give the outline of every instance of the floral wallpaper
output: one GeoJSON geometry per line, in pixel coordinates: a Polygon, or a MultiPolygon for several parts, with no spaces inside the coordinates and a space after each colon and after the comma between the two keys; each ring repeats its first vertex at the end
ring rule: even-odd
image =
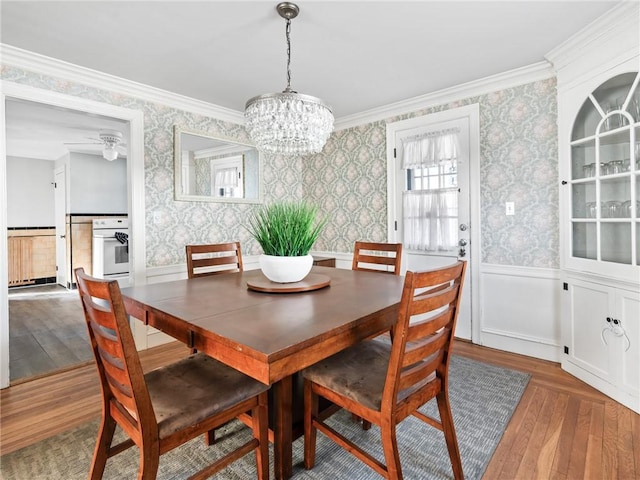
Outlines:
{"type": "Polygon", "coordinates": [[[480,105],[481,249],[483,263],[548,268],[559,268],[559,212],[556,81],[552,78],[459,101],[336,132],[330,138],[322,153],[304,162],[304,181],[305,198],[320,205],[325,212],[329,212],[330,221],[317,246],[318,250],[351,252],[354,240],[385,241],[387,225],[386,208],[386,123],[407,119],[476,103],[480,105]],[[505,216],[505,201],[515,202],[516,215],[505,216]]]}
{"type": "MultiPolygon", "coordinates": [[[[320,251],[351,252],[355,239],[386,240],[386,123],[474,103],[480,103],[481,161],[482,262],[497,264],[553,268],[559,266],[556,105],[555,78],[532,83],[335,132],[331,136],[322,153],[300,159],[266,155],[263,167],[264,197],[266,202],[278,199],[304,199],[317,204],[330,220],[315,247],[320,251]],[[508,217],[504,215],[504,201],[515,201],[516,215],[508,217]]],[[[4,80],[142,111],[144,115],[146,233],[147,266],[152,267],[184,263],[184,244],[239,240],[246,254],[261,253],[258,246],[250,237],[240,222],[255,205],[196,202],[178,202],[173,199],[173,125],[210,134],[248,140],[242,126],[41,74],[3,65],[0,76],[4,80]]]]}

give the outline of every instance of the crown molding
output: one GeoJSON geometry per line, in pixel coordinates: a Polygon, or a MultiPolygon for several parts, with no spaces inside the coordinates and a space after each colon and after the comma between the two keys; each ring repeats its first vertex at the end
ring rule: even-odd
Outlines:
{"type": "Polygon", "coordinates": [[[129,80],[32,52],[5,44],[0,43],[0,57],[3,64],[10,65],[18,68],[72,81],[92,87],[115,92],[151,102],[156,103],[237,124],[244,125],[244,113],[219,106],[129,80]]]}
{"type": "MultiPolygon", "coordinates": [[[[640,16],[640,3],[636,0],[625,0],[614,7],[546,54],[545,58],[553,65],[555,70],[559,71],[579,59],[587,53],[599,48],[604,39],[608,40],[613,38],[621,32],[630,31],[638,32],[638,23],[640,16]]],[[[629,50],[637,52],[639,45],[631,45],[629,50]]]]}
{"type": "MultiPolygon", "coordinates": [[[[112,91],[144,100],[242,125],[245,123],[243,112],[226,108],[97,71],[0,43],[0,55],[3,64],[11,65],[22,69],[68,80],[96,88],[112,91]]],[[[545,61],[530,65],[444,89],[336,119],[334,130],[340,130],[397,116],[449,102],[480,95],[528,83],[553,77],[554,73],[549,63],[545,61]]]]}
{"type": "Polygon", "coordinates": [[[392,117],[459,100],[489,93],[553,77],[555,74],[548,62],[544,61],[534,64],[440,90],[404,100],[337,119],[335,123],[335,130],[340,130],[387,119],[392,117]]]}

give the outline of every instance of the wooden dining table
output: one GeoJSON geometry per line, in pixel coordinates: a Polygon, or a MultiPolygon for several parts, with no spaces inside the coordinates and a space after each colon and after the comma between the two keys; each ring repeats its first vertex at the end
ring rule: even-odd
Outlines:
{"type": "Polygon", "coordinates": [[[255,291],[248,286],[264,285],[265,280],[260,270],[256,270],[123,288],[122,293],[127,311],[130,315],[186,344],[272,387],[272,403],[268,406],[274,418],[271,427],[273,436],[275,477],[281,480],[292,476],[292,443],[294,439],[293,411],[294,397],[292,376],[302,369],[364,339],[387,331],[395,321],[403,285],[403,277],[383,274],[314,266],[308,278],[328,280],[328,286],[310,291],[255,291]]]}

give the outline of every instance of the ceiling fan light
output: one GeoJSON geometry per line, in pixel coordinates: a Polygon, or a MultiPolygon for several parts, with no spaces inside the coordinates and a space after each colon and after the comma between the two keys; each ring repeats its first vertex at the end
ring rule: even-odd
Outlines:
{"type": "Polygon", "coordinates": [[[111,148],[106,146],[103,150],[102,155],[103,153],[103,158],[109,161],[113,161],[117,159],[118,155],[118,153],[115,147],[115,146],[111,148]]]}

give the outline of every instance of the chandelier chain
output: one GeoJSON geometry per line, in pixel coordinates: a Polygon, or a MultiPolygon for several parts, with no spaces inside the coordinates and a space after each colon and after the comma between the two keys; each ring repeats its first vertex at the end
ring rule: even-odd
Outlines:
{"type": "Polygon", "coordinates": [[[290,68],[291,54],[291,43],[290,39],[291,25],[291,21],[288,17],[286,20],[286,30],[287,52],[287,86],[285,90],[287,92],[291,91],[291,72],[290,68]]]}

